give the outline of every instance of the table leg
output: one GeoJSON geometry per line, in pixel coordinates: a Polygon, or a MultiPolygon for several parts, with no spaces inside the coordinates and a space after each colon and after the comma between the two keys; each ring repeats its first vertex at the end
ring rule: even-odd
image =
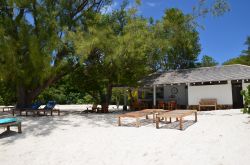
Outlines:
{"type": "Polygon", "coordinates": [[[156,117],[156,128],[159,129],[159,125],[160,119],[159,117],[156,117]]]}
{"type": "Polygon", "coordinates": [[[136,126],[139,127],[140,127],[140,125],[139,118],[136,118],[136,126]]]}
{"type": "Polygon", "coordinates": [[[121,117],[118,117],[118,126],[121,126],[121,117]]]}
{"type": "Polygon", "coordinates": [[[157,114],[153,113],[153,123],[157,122],[156,121],[156,115],[157,114]]]}
{"type": "Polygon", "coordinates": [[[195,122],[197,122],[197,112],[195,112],[195,122]]]}
{"type": "Polygon", "coordinates": [[[182,116],[179,121],[180,123],[180,130],[184,129],[183,128],[182,121],[182,116]]]}

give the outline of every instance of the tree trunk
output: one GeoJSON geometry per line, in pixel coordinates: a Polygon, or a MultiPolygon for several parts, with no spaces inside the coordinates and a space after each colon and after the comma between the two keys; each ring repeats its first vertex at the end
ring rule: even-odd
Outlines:
{"type": "Polygon", "coordinates": [[[106,93],[102,100],[101,104],[102,108],[102,112],[104,113],[108,113],[109,112],[108,108],[111,100],[112,94],[112,85],[110,84],[108,85],[107,85],[106,89],[106,93]]]}
{"type": "Polygon", "coordinates": [[[19,85],[17,88],[17,101],[16,108],[25,108],[30,107],[34,98],[32,97],[33,95],[33,93],[29,93],[25,88],[23,85],[19,85]]]}

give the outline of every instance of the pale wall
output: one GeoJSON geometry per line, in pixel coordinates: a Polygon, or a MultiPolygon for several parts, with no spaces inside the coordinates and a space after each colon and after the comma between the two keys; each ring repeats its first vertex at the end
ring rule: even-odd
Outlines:
{"type": "Polygon", "coordinates": [[[188,104],[191,105],[198,105],[201,98],[216,98],[219,105],[220,104],[224,104],[231,105],[233,104],[232,97],[232,89],[230,81],[228,84],[214,85],[195,86],[188,86],[188,104]]]}
{"type": "Polygon", "coordinates": [[[250,85],[250,83],[244,83],[243,81],[242,89],[245,90],[246,90],[248,85],[250,85]]]}
{"type": "Polygon", "coordinates": [[[174,86],[175,87],[178,89],[178,93],[176,94],[174,99],[172,99],[177,101],[177,104],[182,105],[186,105],[188,104],[187,95],[187,89],[184,87],[187,85],[183,84],[180,84],[182,85],[168,85],[164,86],[164,100],[167,101],[171,100],[171,98],[170,98],[172,94],[171,95],[171,90],[174,86]]]}

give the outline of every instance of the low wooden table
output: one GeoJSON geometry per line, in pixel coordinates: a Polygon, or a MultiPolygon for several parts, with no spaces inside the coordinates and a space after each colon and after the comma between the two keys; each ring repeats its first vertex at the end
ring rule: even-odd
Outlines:
{"type": "Polygon", "coordinates": [[[12,122],[4,124],[0,124],[0,127],[6,127],[8,132],[9,130],[10,132],[10,127],[12,126],[16,126],[18,129],[18,133],[22,133],[21,124],[21,122],[19,121],[15,121],[17,122],[12,122]]]}
{"type": "Polygon", "coordinates": [[[153,121],[155,121],[155,117],[157,113],[164,112],[166,112],[166,110],[160,109],[144,109],[144,110],[133,112],[131,112],[123,114],[117,116],[118,118],[118,126],[121,126],[121,118],[135,118],[136,120],[136,126],[139,127],[140,125],[139,118],[142,117],[146,117],[146,119],[148,119],[148,115],[153,115],[153,121]]]}
{"type": "Polygon", "coordinates": [[[197,122],[197,110],[175,110],[173,111],[165,112],[159,113],[161,114],[156,115],[156,128],[159,129],[159,125],[160,121],[161,118],[165,118],[165,120],[168,118],[170,118],[170,124],[171,122],[171,118],[176,118],[177,122],[179,119],[180,124],[179,124],[180,126],[180,130],[184,129],[183,128],[183,118],[190,115],[194,114],[195,116],[195,122],[197,122]]]}

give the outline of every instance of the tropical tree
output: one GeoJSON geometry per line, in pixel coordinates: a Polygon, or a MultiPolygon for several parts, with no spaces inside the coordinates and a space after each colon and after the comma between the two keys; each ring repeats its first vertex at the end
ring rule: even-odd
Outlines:
{"type": "Polygon", "coordinates": [[[9,83],[13,90],[14,88],[17,99],[17,107],[25,106],[29,104],[46,88],[57,81],[77,67],[77,57],[71,43],[65,38],[65,33],[69,31],[74,32],[80,26],[85,27],[85,23],[88,19],[88,13],[93,12],[98,12],[103,5],[104,5],[110,2],[107,0],[94,0],[60,1],[47,1],[14,0],[10,1],[1,1],[0,10],[0,79],[9,83]]]}
{"type": "Polygon", "coordinates": [[[204,55],[201,60],[201,62],[196,64],[198,67],[209,67],[218,65],[218,61],[217,63],[216,61],[213,57],[206,55],[204,55]]]}
{"type": "Polygon", "coordinates": [[[136,84],[138,80],[148,73],[149,67],[146,65],[147,61],[147,50],[151,47],[150,42],[152,40],[147,20],[135,15],[136,10],[133,8],[127,11],[126,8],[126,4],[118,10],[113,11],[111,14],[95,14],[92,20],[88,24],[88,29],[86,30],[78,29],[77,33],[73,33],[69,34],[69,38],[71,38],[76,48],[78,54],[88,54],[88,57],[83,61],[83,65],[79,68],[76,71],[72,76],[78,86],[93,97],[97,103],[101,103],[103,112],[108,112],[107,107],[110,103],[113,87],[121,86],[132,86],[136,84]]]}
{"type": "Polygon", "coordinates": [[[248,37],[247,38],[245,44],[247,47],[247,49],[242,51],[242,54],[238,57],[230,59],[222,64],[226,65],[233,64],[237,64],[250,65],[250,36],[248,37]]]}
{"type": "Polygon", "coordinates": [[[163,28],[166,39],[168,41],[168,45],[166,45],[166,53],[162,58],[162,59],[161,63],[164,69],[183,69],[193,67],[195,66],[195,62],[197,59],[198,55],[200,52],[199,35],[196,29],[196,27],[193,23],[194,20],[193,20],[191,15],[185,15],[181,10],[172,8],[174,9],[167,9],[163,18],[162,22],[163,24],[163,28]]]}

